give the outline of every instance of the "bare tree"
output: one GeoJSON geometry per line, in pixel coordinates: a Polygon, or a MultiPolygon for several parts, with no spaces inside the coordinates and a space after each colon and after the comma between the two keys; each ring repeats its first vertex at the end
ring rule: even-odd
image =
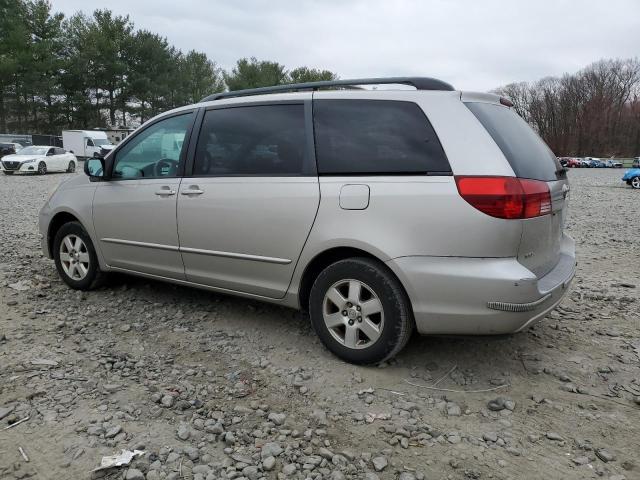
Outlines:
{"type": "Polygon", "coordinates": [[[599,61],[574,74],[567,74],[560,78],[548,77],[532,83],[512,83],[493,91],[508,97],[513,101],[515,110],[534,127],[558,155],[599,156],[640,156],[640,62],[636,59],[599,61]]]}

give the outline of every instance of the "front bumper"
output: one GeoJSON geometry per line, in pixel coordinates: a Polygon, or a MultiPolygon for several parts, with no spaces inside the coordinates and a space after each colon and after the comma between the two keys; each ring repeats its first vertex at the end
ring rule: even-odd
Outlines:
{"type": "Polygon", "coordinates": [[[523,330],[542,318],[559,304],[575,274],[575,244],[572,238],[565,235],[562,241],[559,259],[555,267],[543,277],[538,278],[514,258],[413,257],[403,257],[391,260],[387,263],[400,279],[405,287],[412,303],[417,330],[422,334],[505,334],[523,330]]]}
{"type": "Polygon", "coordinates": [[[52,215],[52,211],[48,200],[40,211],[38,220],[40,243],[43,254],[46,258],[53,258],[49,247],[48,228],[51,221],[52,215]]]}
{"type": "Polygon", "coordinates": [[[29,163],[25,163],[5,161],[0,161],[0,169],[8,172],[21,173],[35,173],[37,170],[37,163],[33,162],[29,163]]]}

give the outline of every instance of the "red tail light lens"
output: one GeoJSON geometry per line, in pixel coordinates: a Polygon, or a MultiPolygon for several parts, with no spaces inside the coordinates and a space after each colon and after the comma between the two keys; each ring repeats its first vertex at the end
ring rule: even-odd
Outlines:
{"type": "Polygon", "coordinates": [[[467,202],[477,209],[490,216],[505,219],[525,219],[545,215],[551,213],[551,198],[549,189],[546,182],[535,180],[505,177],[455,176],[457,188],[460,194],[467,202]]]}

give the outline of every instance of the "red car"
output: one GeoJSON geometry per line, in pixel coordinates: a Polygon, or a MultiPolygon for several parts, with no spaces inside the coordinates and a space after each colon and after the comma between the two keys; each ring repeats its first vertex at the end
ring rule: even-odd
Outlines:
{"type": "Polygon", "coordinates": [[[570,168],[577,168],[582,167],[582,165],[579,159],[575,158],[570,158],[567,160],[567,164],[566,166],[570,168]]]}

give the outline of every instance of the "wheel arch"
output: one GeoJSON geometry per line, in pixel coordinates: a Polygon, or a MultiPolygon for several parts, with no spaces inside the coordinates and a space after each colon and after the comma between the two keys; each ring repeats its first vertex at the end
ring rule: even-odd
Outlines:
{"type": "Polygon", "coordinates": [[[349,258],[358,257],[368,258],[376,261],[383,268],[396,278],[403,290],[410,305],[411,305],[407,291],[402,281],[390,267],[379,257],[361,248],[345,246],[335,246],[327,249],[315,255],[307,264],[300,278],[298,285],[297,299],[299,308],[303,311],[307,311],[310,293],[314,282],[318,275],[328,266],[335,262],[349,258]]]}
{"type": "Polygon", "coordinates": [[[58,231],[64,224],[71,222],[77,222],[83,225],[79,218],[75,215],[67,211],[60,211],[53,216],[49,224],[47,232],[47,242],[49,250],[53,255],[53,242],[58,231]]]}

